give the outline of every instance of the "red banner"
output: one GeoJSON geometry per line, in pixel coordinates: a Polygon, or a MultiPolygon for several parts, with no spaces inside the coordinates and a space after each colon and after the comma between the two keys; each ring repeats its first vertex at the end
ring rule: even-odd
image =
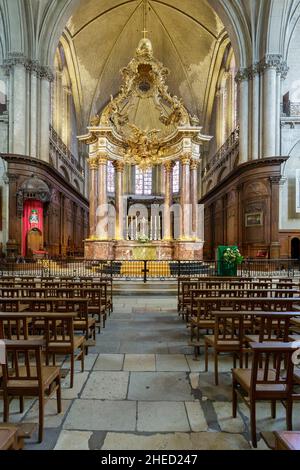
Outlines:
{"type": "Polygon", "coordinates": [[[26,200],[24,204],[22,226],[22,256],[26,256],[26,242],[27,236],[30,231],[34,229],[39,230],[43,235],[43,204],[41,201],[33,200],[26,200]]]}

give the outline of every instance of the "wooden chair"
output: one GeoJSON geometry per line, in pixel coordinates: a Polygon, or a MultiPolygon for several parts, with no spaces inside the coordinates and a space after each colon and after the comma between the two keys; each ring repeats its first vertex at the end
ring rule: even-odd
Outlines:
{"type": "Polygon", "coordinates": [[[73,388],[74,382],[74,366],[75,360],[81,360],[81,371],[84,372],[85,341],[85,336],[74,335],[74,316],[76,315],[66,313],[62,314],[53,314],[52,319],[46,318],[45,321],[45,336],[46,344],[45,348],[46,358],[46,365],[48,365],[50,356],[52,356],[53,364],[54,366],[56,362],[56,355],[70,355],[70,387],[73,388]]]}
{"type": "Polygon", "coordinates": [[[243,316],[239,314],[219,312],[215,312],[215,316],[214,335],[207,335],[204,337],[205,345],[205,371],[208,372],[208,352],[209,348],[213,348],[214,352],[214,361],[215,385],[218,385],[218,357],[221,352],[232,353],[234,356],[234,368],[236,364],[236,357],[239,356],[240,367],[243,367],[243,316]]]}
{"type": "Polygon", "coordinates": [[[14,364],[14,368],[8,368],[8,360],[2,367],[2,381],[4,412],[4,422],[8,422],[9,418],[9,403],[11,397],[37,396],[39,401],[39,426],[38,437],[40,443],[43,439],[44,418],[45,396],[49,398],[56,390],[57,400],[57,412],[61,414],[61,395],[60,372],[59,367],[51,367],[43,366],[41,357],[42,353],[43,341],[5,341],[6,347],[6,356],[12,355],[14,364]]]}
{"type": "Polygon", "coordinates": [[[288,430],[292,430],[292,408],[293,402],[292,398],[293,386],[293,366],[292,358],[295,348],[291,343],[250,343],[250,347],[252,351],[253,355],[252,369],[233,369],[232,374],[233,398],[232,396],[233,416],[235,419],[237,415],[237,402],[239,395],[245,403],[250,409],[250,416],[251,438],[253,447],[257,447],[256,423],[256,401],[271,401],[271,406],[272,418],[276,419],[276,401],[283,401],[286,408],[286,421],[288,430]],[[258,366],[262,363],[262,367],[258,366]]]}

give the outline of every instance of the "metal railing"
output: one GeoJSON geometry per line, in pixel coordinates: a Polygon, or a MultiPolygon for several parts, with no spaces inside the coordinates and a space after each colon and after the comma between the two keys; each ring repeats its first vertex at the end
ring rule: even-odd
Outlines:
{"type": "Polygon", "coordinates": [[[52,145],[59,154],[60,157],[67,165],[71,163],[74,168],[78,171],[81,177],[84,177],[84,169],[80,164],[76,158],[62,140],[61,138],[51,125],[50,126],[50,145],[52,145]]]}
{"type": "Polygon", "coordinates": [[[288,101],[281,104],[281,117],[300,117],[300,102],[296,102],[288,101]]]}
{"type": "Polygon", "coordinates": [[[204,179],[208,178],[215,170],[223,165],[227,160],[230,157],[234,154],[236,156],[239,150],[239,125],[229,136],[226,141],[216,153],[209,161],[206,167],[203,171],[202,175],[204,179]]]}
{"type": "MultiPolygon", "coordinates": [[[[42,277],[67,277],[82,278],[86,277],[99,278],[107,278],[131,280],[134,279],[141,280],[146,283],[149,280],[154,279],[165,280],[176,279],[180,276],[198,277],[215,276],[219,275],[220,269],[220,262],[212,261],[153,261],[145,260],[117,261],[74,259],[61,259],[25,260],[22,263],[3,259],[0,263],[0,277],[6,276],[19,277],[25,276],[42,277]]],[[[246,259],[242,264],[237,267],[237,275],[243,277],[290,277],[288,278],[300,277],[300,260],[287,259],[269,260],[246,259]]]]}

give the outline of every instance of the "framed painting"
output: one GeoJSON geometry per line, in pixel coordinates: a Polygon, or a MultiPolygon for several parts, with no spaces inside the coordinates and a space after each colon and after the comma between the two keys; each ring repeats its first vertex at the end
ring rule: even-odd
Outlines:
{"type": "Polygon", "coordinates": [[[263,213],[261,212],[257,212],[253,213],[247,213],[245,217],[245,223],[246,227],[253,227],[262,226],[263,224],[263,213]]]}

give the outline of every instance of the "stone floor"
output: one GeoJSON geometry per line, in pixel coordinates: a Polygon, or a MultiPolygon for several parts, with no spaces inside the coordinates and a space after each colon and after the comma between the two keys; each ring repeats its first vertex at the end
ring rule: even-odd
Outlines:
{"type": "MultiPolygon", "coordinates": [[[[63,382],[63,413],[56,415],[56,400],[50,399],[46,407],[45,436],[42,444],[36,444],[36,436],[26,445],[26,449],[118,449],[171,450],[249,449],[249,415],[247,407],[240,405],[237,419],[231,418],[231,375],[232,359],[229,355],[220,358],[220,386],[214,386],[212,360],[207,374],[204,370],[203,355],[198,362],[193,360],[192,350],[188,345],[189,336],[185,325],[176,313],[176,297],[147,297],[115,297],[114,311],[105,328],[97,338],[97,346],[90,350],[85,362],[85,371],[81,374],[78,362],[74,388],[70,390],[68,375],[63,382]]],[[[279,404],[277,420],[270,419],[270,407],[262,402],[258,407],[258,430],[266,431],[285,428],[284,410],[279,404]]],[[[28,399],[23,415],[18,414],[18,402],[11,403],[10,421],[36,422],[38,409],[36,401],[28,399]]],[[[296,406],[294,414],[295,429],[300,429],[300,406],[296,406]]],[[[62,368],[68,369],[68,361],[64,360],[62,368]]],[[[258,448],[265,449],[264,443],[260,440],[258,448]]]]}

